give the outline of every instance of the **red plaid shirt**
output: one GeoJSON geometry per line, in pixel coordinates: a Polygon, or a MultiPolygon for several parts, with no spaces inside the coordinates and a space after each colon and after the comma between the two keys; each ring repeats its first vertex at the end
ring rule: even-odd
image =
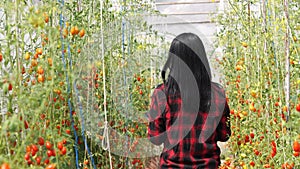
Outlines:
{"type": "Polygon", "coordinates": [[[227,141],[231,133],[229,119],[229,107],[226,101],[225,93],[221,86],[215,83],[212,83],[212,102],[211,104],[210,113],[206,112],[198,112],[197,114],[187,113],[180,113],[181,104],[182,102],[180,97],[175,97],[171,95],[166,98],[164,91],[164,85],[159,85],[154,91],[152,97],[150,110],[147,115],[149,120],[148,133],[148,137],[151,142],[156,145],[164,144],[164,149],[160,157],[160,167],[163,169],[217,169],[220,164],[220,149],[217,145],[217,141],[227,141]],[[205,141],[199,141],[199,138],[203,139],[206,134],[205,141]],[[186,130],[189,132],[184,132],[186,130]]]}

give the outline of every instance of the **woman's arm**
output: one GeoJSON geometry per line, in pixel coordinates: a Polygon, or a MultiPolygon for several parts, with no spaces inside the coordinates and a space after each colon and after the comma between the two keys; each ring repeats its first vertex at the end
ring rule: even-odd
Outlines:
{"type": "Polygon", "coordinates": [[[162,90],[155,89],[154,91],[151,99],[150,110],[147,114],[149,122],[148,131],[148,138],[153,144],[158,145],[162,144],[164,141],[166,137],[165,130],[166,132],[165,121],[165,120],[163,116],[166,106],[166,98],[164,92],[160,91],[162,90]]]}
{"type": "Polygon", "coordinates": [[[227,102],[226,100],[225,105],[222,117],[218,125],[217,130],[217,135],[218,141],[224,142],[228,140],[231,135],[230,122],[230,110],[227,102]]]}

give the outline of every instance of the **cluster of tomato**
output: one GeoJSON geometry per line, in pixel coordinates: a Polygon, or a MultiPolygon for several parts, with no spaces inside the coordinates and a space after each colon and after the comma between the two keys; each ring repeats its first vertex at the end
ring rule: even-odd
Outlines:
{"type": "Polygon", "coordinates": [[[62,156],[67,154],[67,149],[64,145],[68,142],[64,139],[63,141],[57,143],[57,148],[53,147],[53,144],[49,141],[44,142],[44,138],[40,137],[38,138],[38,142],[37,144],[33,144],[26,146],[26,152],[24,156],[24,158],[26,161],[28,165],[48,165],[50,162],[50,157],[54,157],[58,154],[56,154],[56,150],[59,150],[59,155],[63,155],[62,156]],[[45,153],[47,156],[42,155],[45,153]],[[42,161],[43,159],[43,163],[42,161]]]}

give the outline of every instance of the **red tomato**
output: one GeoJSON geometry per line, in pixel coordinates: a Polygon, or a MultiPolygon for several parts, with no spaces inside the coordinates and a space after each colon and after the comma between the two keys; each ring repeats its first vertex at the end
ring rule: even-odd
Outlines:
{"type": "Polygon", "coordinates": [[[66,147],[63,147],[61,151],[61,154],[64,155],[68,152],[67,151],[66,147]]]}
{"type": "Polygon", "coordinates": [[[250,164],[253,168],[255,166],[255,162],[253,161],[251,161],[250,164]]]}
{"type": "Polygon", "coordinates": [[[38,144],[41,146],[45,145],[44,144],[44,139],[41,137],[39,137],[38,140],[38,144]]]}
{"type": "Polygon", "coordinates": [[[9,85],[8,90],[11,91],[13,87],[11,83],[9,83],[9,85]]]}
{"type": "Polygon", "coordinates": [[[26,153],[24,157],[27,162],[30,158],[30,154],[28,153],[26,153]]]}
{"type": "Polygon", "coordinates": [[[37,152],[39,150],[37,146],[33,144],[31,147],[33,151],[37,152]]]}
{"type": "Polygon", "coordinates": [[[254,152],[256,155],[260,155],[261,153],[257,150],[255,148],[254,152]]]}
{"type": "Polygon", "coordinates": [[[25,129],[28,129],[29,127],[28,123],[25,119],[24,122],[25,129]]]}
{"type": "Polygon", "coordinates": [[[52,147],[52,144],[48,141],[46,141],[46,147],[49,151],[52,147]]]}
{"type": "Polygon", "coordinates": [[[41,157],[36,157],[37,166],[38,165],[40,165],[41,161],[41,157]]]}
{"type": "Polygon", "coordinates": [[[255,138],[253,137],[255,136],[253,132],[251,132],[250,135],[251,138],[255,138]]]}
{"type": "Polygon", "coordinates": [[[36,155],[36,151],[33,151],[32,149],[31,154],[33,156],[35,156],[36,155]]]}
{"type": "MultiPolygon", "coordinates": [[[[3,58],[3,56],[1,52],[0,54],[0,62],[2,62],[3,58]]],[[[2,168],[1,167],[1,169],[2,169],[2,168]]]]}
{"type": "Polygon", "coordinates": [[[29,165],[33,164],[30,158],[27,162],[28,166],[29,165]]]}
{"type": "Polygon", "coordinates": [[[294,141],[293,146],[294,151],[296,152],[300,152],[300,143],[298,141],[294,141]]]}
{"type": "Polygon", "coordinates": [[[299,102],[296,106],[296,109],[299,113],[300,111],[300,104],[299,102]]]}
{"type": "Polygon", "coordinates": [[[58,142],[57,147],[60,151],[63,147],[63,143],[62,142],[58,142]]]}
{"type": "Polygon", "coordinates": [[[56,156],[56,153],[54,149],[50,151],[52,151],[52,156],[56,156]]]}
{"type": "Polygon", "coordinates": [[[67,143],[66,139],[63,139],[62,143],[65,144],[67,143]]]}
{"type": "Polygon", "coordinates": [[[66,132],[67,134],[71,134],[71,130],[70,129],[66,129],[66,132]]]}
{"type": "Polygon", "coordinates": [[[47,156],[50,157],[53,155],[52,152],[52,150],[47,150],[47,156]]]}
{"type": "Polygon", "coordinates": [[[47,159],[49,158],[45,159],[44,164],[47,164],[45,165],[49,164],[49,159],[47,159]]]}

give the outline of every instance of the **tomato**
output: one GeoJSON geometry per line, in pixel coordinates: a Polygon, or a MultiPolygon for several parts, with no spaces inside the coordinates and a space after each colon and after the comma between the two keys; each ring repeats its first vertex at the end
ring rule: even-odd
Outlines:
{"type": "Polygon", "coordinates": [[[66,132],[67,134],[71,134],[71,130],[70,129],[66,129],[66,132]]]}
{"type": "Polygon", "coordinates": [[[41,49],[43,48],[37,48],[36,50],[36,54],[41,55],[42,55],[43,50],[41,49]]]}
{"type": "Polygon", "coordinates": [[[3,56],[1,52],[0,54],[0,62],[2,62],[3,58],[3,56]]]}
{"type": "Polygon", "coordinates": [[[22,72],[20,73],[24,74],[26,73],[26,72],[24,65],[22,68],[22,72]]]}
{"type": "Polygon", "coordinates": [[[42,75],[43,73],[44,75],[44,69],[40,66],[39,65],[37,72],[37,73],[42,75]]]}
{"type": "Polygon", "coordinates": [[[29,125],[27,121],[25,119],[24,121],[24,125],[25,129],[28,129],[29,127],[29,125]]]}
{"type": "Polygon", "coordinates": [[[56,169],[56,164],[51,164],[47,166],[46,167],[45,169],[56,169]]]}
{"type": "Polygon", "coordinates": [[[52,156],[56,156],[56,153],[54,149],[50,150],[52,151],[52,156]]]}
{"type": "Polygon", "coordinates": [[[62,142],[58,142],[57,147],[60,151],[63,147],[63,143],[62,142]]]}
{"type": "Polygon", "coordinates": [[[38,144],[41,146],[45,145],[44,144],[44,139],[41,137],[39,137],[38,140],[38,144]]]}
{"type": "Polygon", "coordinates": [[[37,146],[36,145],[32,145],[31,147],[33,151],[37,152],[39,150],[37,146]]]}
{"type": "Polygon", "coordinates": [[[4,163],[1,165],[1,169],[10,169],[10,165],[8,163],[4,163]]]}
{"type": "Polygon", "coordinates": [[[72,26],[70,33],[73,35],[75,35],[79,33],[79,30],[77,26],[73,27],[72,26]]]}
{"type": "Polygon", "coordinates": [[[287,112],[288,109],[287,106],[283,106],[282,110],[283,112],[287,112]]]}
{"type": "Polygon", "coordinates": [[[253,161],[251,161],[250,164],[253,168],[255,166],[255,162],[253,161]]]}
{"type": "Polygon", "coordinates": [[[255,138],[253,137],[255,136],[253,132],[251,132],[250,135],[251,138],[255,138]]]}
{"type": "Polygon", "coordinates": [[[29,165],[33,164],[30,158],[28,161],[27,159],[27,164],[29,165]]]}
{"type": "Polygon", "coordinates": [[[87,161],[86,159],[84,162],[85,165],[88,165],[89,163],[88,159],[87,161]]]}
{"type": "Polygon", "coordinates": [[[270,164],[266,164],[265,163],[264,168],[271,168],[270,164]]]}
{"type": "Polygon", "coordinates": [[[300,111],[300,104],[299,102],[296,106],[296,109],[299,113],[300,111]]]}
{"type": "Polygon", "coordinates": [[[48,158],[44,160],[44,164],[47,164],[45,165],[49,164],[49,159],[48,158]]]}
{"type": "Polygon", "coordinates": [[[30,158],[30,154],[28,153],[26,153],[24,157],[24,158],[27,162],[30,158]]]}
{"type": "Polygon", "coordinates": [[[52,150],[47,150],[47,156],[50,157],[53,155],[52,150]]]}
{"type": "Polygon", "coordinates": [[[46,147],[49,151],[52,147],[52,144],[48,141],[46,141],[46,147]]]}
{"type": "Polygon", "coordinates": [[[241,65],[237,65],[236,68],[237,72],[238,71],[242,70],[242,66],[241,65]]]}
{"type": "Polygon", "coordinates": [[[38,55],[39,56],[36,52],[34,55],[34,59],[38,59],[38,55]]]}
{"type": "Polygon", "coordinates": [[[31,155],[34,156],[36,155],[36,151],[31,150],[31,155]]]}
{"type": "Polygon", "coordinates": [[[61,154],[64,155],[68,152],[67,151],[66,147],[63,147],[61,150],[61,154]]]}
{"type": "Polygon", "coordinates": [[[49,66],[52,66],[53,63],[52,58],[47,58],[47,59],[49,66]]]}
{"type": "Polygon", "coordinates": [[[8,90],[11,91],[13,87],[11,83],[9,83],[9,85],[8,90]]]}
{"type": "Polygon", "coordinates": [[[48,23],[49,21],[49,17],[47,13],[43,13],[45,23],[48,23]]]}
{"type": "Polygon", "coordinates": [[[62,143],[65,144],[67,143],[66,139],[63,139],[62,143]]]}
{"type": "Polygon", "coordinates": [[[26,146],[26,152],[29,153],[31,152],[31,147],[30,146],[26,146]]]}
{"type": "Polygon", "coordinates": [[[31,62],[31,66],[33,67],[37,66],[38,63],[36,59],[32,59],[31,62]]]}
{"type": "Polygon", "coordinates": [[[68,35],[68,29],[66,28],[63,29],[63,35],[65,39],[68,35]]]}
{"type": "Polygon", "coordinates": [[[250,138],[247,134],[245,137],[245,142],[249,142],[250,140],[250,138]]]}
{"type": "Polygon", "coordinates": [[[82,38],[85,34],[85,30],[83,28],[81,31],[80,29],[79,36],[82,38]]]}
{"type": "Polygon", "coordinates": [[[37,165],[40,165],[41,161],[41,157],[36,157],[36,159],[35,159],[37,163],[37,165]]]}
{"type": "Polygon", "coordinates": [[[248,47],[248,44],[246,42],[242,42],[242,46],[246,48],[248,47]]]}
{"type": "Polygon", "coordinates": [[[254,152],[256,155],[260,155],[261,153],[257,150],[255,148],[254,152]]]}
{"type": "Polygon", "coordinates": [[[38,82],[42,83],[42,81],[43,83],[45,79],[43,75],[39,74],[38,77],[38,82]]]}
{"type": "Polygon", "coordinates": [[[296,157],[298,157],[300,153],[299,152],[295,152],[292,154],[296,157]]]}
{"type": "Polygon", "coordinates": [[[294,167],[288,163],[284,163],[283,165],[282,163],[282,169],[292,169],[294,167]]]}
{"type": "Polygon", "coordinates": [[[300,143],[298,141],[294,141],[293,146],[293,150],[296,152],[300,152],[300,143]]]}

